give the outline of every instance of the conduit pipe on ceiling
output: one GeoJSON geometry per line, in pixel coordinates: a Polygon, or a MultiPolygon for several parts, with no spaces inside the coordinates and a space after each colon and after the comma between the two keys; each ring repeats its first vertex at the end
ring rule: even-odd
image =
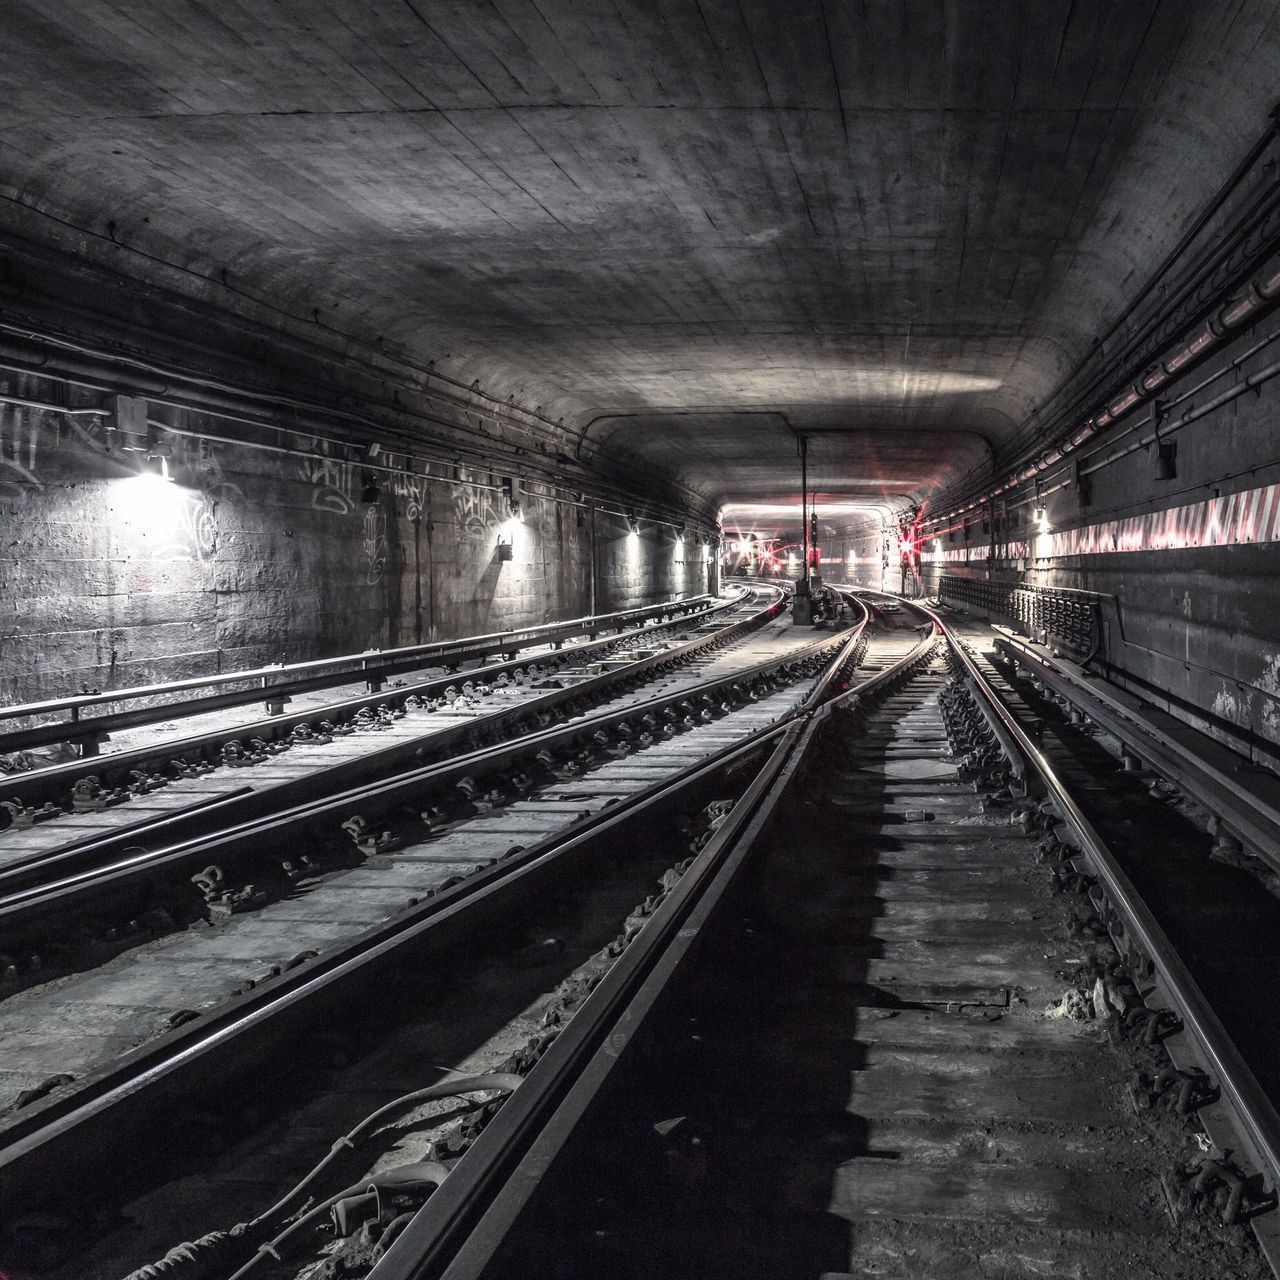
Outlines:
{"type": "Polygon", "coordinates": [[[1081,475],[1091,474],[1120,459],[1164,439],[1170,434],[1222,407],[1249,391],[1254,390],[1280,374],[1280,361],[1276,361],[1245,377],[1241,382],[1211,398],[1203,404],[1187,410],[1179,416],[1162,419],[1159,427],[1133,441],[1123,448],[1109,452],[1097,462],[1081,468],[1081,475]]]}
{"type": "MultiPolygon", "coordinates": [[[[509,446],[497,459],[492,455],[499,442],[485,436],[486,452],[465,444],[447,443],[436,453],[423,448],[423,442],[359,414],[270,393],[238,392],[228,384],[178,374],[167,378],[163,369],[129,357],[115,358],[59,338],[50,338],[0,323],[0,332],[17,333],[32,345],[45,342],[60,349],[57,364],[46,351],[37,356],[0,339],[0,369],[84,387],[102,394],[137,394],[157,405],[216,417],[269,431],[290,431],[350,447],[367,446],[369,440],[331,440],[319,424],[326,419],[352,424],[381,438],[379,442],[410,455],[449,465],[460,462],[524,478],[531,473],[545,483],[596,493],[604,491],[583,477],[564,478],[539,465],[536,456],[521,457],[509,446]],[[291,420],[266,416],[273,407],[294,415],[291,420]],[[122,376],[116,363],[129,366],[122,376]]],[[[421,414],[434,424],[473,436],[476,432],[421,414]]],[[[109,412],[69,410],[54,404],[30,405],[51,412],[109,412]]],[[[677,515],[670,518],[645,517],[673,527],[684,521],[677,515]]],[[[221,442],[255,447],[250,441],[221,437],[221,442]]]]}
{"type": "MultiPolygon", "coordinates": [[[[1120,448],[1112,449],[1090,466],[1081,466],[1079,474],[1083,476],[1097,472],[1117,461],[1155,443],[1161,442],[1180,429],[1202,418],[1280,375],[1280,359],[1244,378],[1239,383],[1202,404],[1187,410],[1179,416],[1162,419],[1159,427],[1120,448]]],[[[1040,490],[1040,497],[1070,487],[1071,483],[1070,479],[1040,490]]],[[[1038,500],[1034,494],[1009,505],[1012,508],[1028,505],[1038,500]]],[[[1100,450],[1089,456],[1097,456],[1100,450]]]]}
{"type": "MultiPolygon", "coordinates": [[[[1280,103],[1269,114],[1267,126],[1248,153],[1206,206],[1200,212],[1142,287],[1103,333],[1095,338],[1095,345],[1105,347],[1196,239],[1270,147],[1280,126],[1280,103]]],[[[1164,299],[1165,307],[1177,306],[1198,289],[1211,273],[1217,276],[1232,251],[1232,244],[1226,243],[1212,249],[1208,258],[1203,260],[1201,280],[1189,279],[1173,291],[1173,295],[1164,299]]],[[[1273,180],[1237,226],[1237,236],[1245,237],[1245,223],[1265,217],[1267,208],[1275,208],[1277,185],[1273,180]]],[[[1042,414],[1049,404],[1069,389],[1070,378],[1039,409],[1042,414]]],[[[1257,226],[1254,222],[1248,232],[1249,237],[1257,235],[1257,226]]],[[[1134,338],[1127,344],[1130,351],[1138,340],[1134,338]]],[[[1087,393],[1080,398],[1087,400],[1092,397],[1087,393]]],[[[1084,369],[1082,365],[1077,367],[1076,374],[1084,369]]],[[[1105,376],[1095,381],[1106,382],[1105,376]]]]}
{"type": "MultiPolygon", "coordinates": [[[[1156,418],[1153,413],[1131,424],[1107,444],[1099,443],[1084,453],[1079,468],[1079,475],[1090,475],[1138,449],[1157,442],[1155,431],[1136,442],[1132,448],[1117,449],[1116,445],[1136,432],[1157,426],[1160,441],[1201,417],[1203,413],[1197,410],[1184,412],[1176,417],[1156,418]],[[1106,456],[1094,466],[1084,466],[1082,461],[1096,457],[1105,452],[1106,456]]],[[[1280,339],[1280,330],[1274,330],[1209,375],[1162,406],[1163,411],[1167,412],[1203,391],[1217,381],[1236,371],[1250,359],[1280,339]]],[[[1225,399],[1234,399],[1245,390],[1255,390],[1272,377],[1277,365],[1271,365],[1246,378],[1239,389],[1225,399]]],[[[1073,480],[1069,478],[1041,489],[1042,496],[1070,487],[1073,480]]],[[[1029,505],[1036,500],[1034,494],[1007,504],[1011,508],[1029,505]]],[[[1214,400],[1205,411],[1220,407],[1226,400],[1214,400]]]]}
{"type": "MultiPolygon", "coordinates": [[[[0,340],[0,367],[16,372],[48,377],[105,392],[141,395],[153,401],[263,427],[306,430],[305,426],[272,419],[267,416],[280,411],[297,415],[296,424],[327,419],[404,440],[403,433],[350,410],[274,392],[246,392],[220,380],[178,371],[172,371],[131,356],[108,353],[63,338],[0,322],[0,332],[37,348],[38,355],[13,342],[0,340]],[[47,348],[55,348],[59,354],[51,357],[47,348]]],[[[402,407],[388,406],[396,412],[407,413],[464,436],[483,435],[474,429],[402,407]]],[[[502,445],[491,437],[483,436],[483,454],[465,445],[457,447],[482,459],[502,445]]]]}
{"type": "MultiPolygon", "coordinates": [[[[370,341],[323,322],[317,312],[304,316],[274,305],[262,298],[230,285],[224,275],[219,279],[182,267],[120,241],[113,234],[108,237],[45,213],[41,216],[61,222],[77,234],[101,241],[109,239],[114,248],[141,257],[166,269],[196,278],[204,285],[213,285],[256,306],[292,322],[316,327],[336,337],[349,346],[359,346],[378,359],[391,360],[418,373],[456,389],[461,395],[442,394],[438,397],[466,407],[466,397],[476,397],[496,406],[497,411],[518,414],[547,429],[548,434],[563,431],[563,422],[556,422],[542,412],[504,401],[473,384],[468,386],[461,381],[437,370],[432,361],[424,365],[409,354],[398,343],[389,348],[382,337],[370,341]]],[[[255,340],[261,336],[261,326],[228,311],[223,319],[234,324],[238,332],[255,340]]],[[[26,245],[19,249],[27,258],[41,262],[33,245],[26,245]]],[[[384,381],[387,375],[368,365],[371,376],[384,381]]],[[[333,361],[333,352],[325,352],[325,357],[333,361]]],[[[422,391],[427,395],[435,395],[435,391],[422,391]]],[[[301,342],[310,343],[310,339],[302,338],[301,342]]]]}
{"type": "MultiPolygon", "coordinates": [[[[505,492],[504,486],[487,484],[471,480],[457,480],[365,459],[359,460],[339,459],[305,450],[178,428],[159,420],[147,419],[148,426],[176,436],[299,458],[309,461],[342,461],[362,471],[402,476],[434,484],[458,484],[474,489],[495,492],[505,492]]],[[[593,508],[607,514],[626,516],[630,514],[630,508],[611,506],[601,501],[560,497],[552,493],[536,494],[540,500],[581,509],[593,508]]],[[[646,513],[642,518],[649,523],[676,529],[686,528],[690,522],[668,519],[646,513]]],[[[695,537],[718,538],[714,530],[695,523],[695,537]]]]}
{"type": "Polygon", "coordinates": [[[102,408],[73,408],[26,398],[0,394],[0,403],[25,408],[29,408],[71,416],[96,416],[100,417],[109,416],[110,410],[102,408]]]}
{"type": "Polygon", "coordinates": [[[1210,316],[1129,383],[1110,396],[1103,407],[1074,429],[1071,433],[985,495],[949,512],[942,520],[950,520],[973,511],[1051,468],[1094,436],[1152,398],[1177,377],[1205,359],[1280,298],[1280,264],[1273,262],[1262,275],[1212,312],[1210,316]]]}

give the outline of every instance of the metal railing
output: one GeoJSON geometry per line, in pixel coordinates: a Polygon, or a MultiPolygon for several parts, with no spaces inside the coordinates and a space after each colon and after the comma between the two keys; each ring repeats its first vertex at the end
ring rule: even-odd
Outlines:
{"type": "Polygon", "coordinates": [[[69,695],[40,701],[0,707],[0,721],[36,718],[67,712],[70,718],[0,734],[0,753],[14,752],[57,742],[82,742],[89,755],[102,734],[170,717],[176,712],[195,714],[260,700],[278,708],[294,694],[362,680],[375,692],[389,677],[429,665],[452,665],[537,644],[550,643],[650,621],[712,611],[717,597],[701,595],[640,608],[458,639],[226,672],[122,689],[69,695]],[[234,684],[244,687],[182,703],[163,701],[152,707],[83,719],[85,711],[143,699],[170,699],[177,694],[200,689],[226,689],[234,684]]]}
{"type": "Polygon", "coordinates": [[[1101,631],[1098,615],[1100,602],[1108,597],[1090,592],[991,581],[946,575],[940,579],[939,597],[946,603],[1007,619],[1035,638],[1052,637],[1062,645],[1081,655],[1093,654],[1100,647],[1101,631]]]}
{"type": "Polygon", "coordinates": [[[1237,1119],[1239,1135],[1249,1155],[1274,1188],[1280,1186],[1280,1116],[1169,939],[1110,849],[1069,793],[1050,762],[1000,698],[963,643],[935,613],[935,620],[946,635],[970,680],[1003,726],[1004,731],[1037,775],[1054,810],[1070,831],[1114,909],[1121,915],[1130,945],[1136,944],[1162,980],[1163,992],[1192,1036],[1237,1119]]]}

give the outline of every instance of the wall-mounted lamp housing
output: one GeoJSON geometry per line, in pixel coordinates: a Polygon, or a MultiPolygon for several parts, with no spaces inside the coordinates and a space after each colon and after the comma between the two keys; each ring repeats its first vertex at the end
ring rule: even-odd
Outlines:
{"type": "Polygon", "coordinates": [[[512,478],[503,478],[502,485],[510,519],[521,520],[521,492],[519,480],[512,478]]]}
{"type": "Polygon", "coordinates": [[[1086,507],[1092,504],[1092,480],[1090,475],[1085,474],[1081,459],[1076,459],[1074,463],[1074,472],[1073,476],[1077,502],[1080,507],[1086,507]]]}
{"type": "Polygon", "coordinates": [[[155,430],[148,426],[147,417],[148,402],[144,398],[117,395],[115,399],[114,420],[108,429],[118,438],[113,442],[121,451],[145,453],[150,452],[156,444],[155,430]]]}
{"type": "Polygon", "coordinates": [[[635,534],[639,534],[640,525],[638,517],[635,510],[627,511],[626,519],[630,533],[635,534]]]}
{"type": "Polygon", "coordinates": [[[170,470],[168,451],[148,453],[142,461],[140,467],[140,474],[154,477],[166,481],[172,481],[173,477],[170,470]]]}

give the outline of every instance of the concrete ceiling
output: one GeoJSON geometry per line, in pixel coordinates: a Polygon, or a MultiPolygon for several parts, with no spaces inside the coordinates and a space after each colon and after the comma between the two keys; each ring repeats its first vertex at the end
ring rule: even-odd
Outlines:
{"type": "Polygon", "coordinates": [[[919,494],[989,458],[1065,375],[1255,138],[1275,95],[1280,15],[1270,0],[787,0],[529,0],[219,0],[8,0],[0,81],[0,196],[344,332],[398,341],[457,377],[565,421],[584,457],[600,448],[673,473],[715,499],[774,501],[795,493],[795,429],[838,429],[814,445],[815,482],[835,495],[919,494]]]}

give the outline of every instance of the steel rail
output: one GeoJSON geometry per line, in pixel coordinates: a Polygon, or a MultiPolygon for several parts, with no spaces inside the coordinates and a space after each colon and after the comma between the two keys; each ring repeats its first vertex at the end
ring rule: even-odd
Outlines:
{"type": "Polygon", "coordinates": [[[441,1275],[479,1227],[478,1220],[492,1205],[507,1211],[514,1190],[521,1202],[535,1187],[538,1174],[519,1174],[528,1159],[539,1172],[547,1164],[549,1136],[558,1148],[619,1057],[657,993],[652,988],[661,961],[669,965],[688,950],[713,899],[718,901],[745,854],[739,839],[762,804],[779,785],[809,722],[803,718],[790,721],[747,791],[640,932],[578,1008],[566,1026],[446,1178],[370,1273],[367,1280],[420,1280],[441,1275]]]}
{"type": "Polygon", "coordinates": [[[837,705],[852,707],[855,699],[889,687],[935,647],[938,631],[934,630],[899,660],[837,697],[797,711],[751,785],[663,903],[578,1009],[559,1035],[447,1177],[371,1271],[367,1280],[455,1280],[482,1276],[493,1251],[625,1051],[672,976],[697,943],[699,933],[752,850],[755,839],[805,759],[809,744],[837,705]]]}
{"type": "Polygon", "coordinates": [[[76,695],[0,707],[0,720],[41,716],[69,710],[72,719],[0,735],[0,751],[6,752],[54,741],[67,741],[172,716],[176,711],[191,714],[362,679],[375,681],[435,661],[451,664],[540,643],[550,643],[651,618],[712,611],[717,598],[705,595],[624,611],[446,641],[241,670],[103,692],[76,695]],[[166,703],[144,710],[83,720],[80,714],[91,708],[144,698],[164,697],[194,689],[220,687],[257,680],[255,687],[185,704],[166,703]],[[325,677],[302,678],[307,674],[337,667],[348,668],[325,677]],[[279,682],[290,675],[298,675],[299,680],[279,682]]]}
{"type": "Polygon", "coordinates": [[[870,615],[864,603],[849,596],[850,603],[855,604],[862,612],[862,618],[855,621],[853,632],[835,661],[825,669],[813,688],[799,706],[798,714],[809,713],[827,699],[831,685],[843,677],[844,673],[852,667],[858,665],[857,660],[860,647],[864,644],[866,628],[870,621],[870,615]]]}
{"type": "MultiPolygon", "coordinates": [[[[527,900],[535,878],[541,883],[556,870],[566,875],[570,854],[617,847],[616,832],[624,825],[665,810],[683,794],[733,774],[803,723],[809,713],[798,710],[744,742],[731,744],[695,764],[562,831],[556,832],[355,938],[308,960],[125,1056],[72,1089],[59,1091],[6,1118],[0,1133],[0,1188],[11,1203],[85,1177],[87,1156],[100,1160],[116,1149],[111,1138],[122,1123],[138,1128],[157,1102],[171,1105],[176,1098],[198,1096],[197,1086],[224,1087],[227,1067],[243,1071],[269,1036],[296,1031],[302,1006],[329,1008],[334,1000],[384,971],[413,944],[432,945],[439,951],[474,936],[477,909],[508,909],[527,900]]],[[[834,668],[845,665],[866,622],[865,617],[850,636],[827,637],[804,650],[841,643],[834,668]]],[[[796,659],[794,653],[759,666],[783,666],[796,659]]],[[[765,785],[756,780],[754,795],[765,785]]],[[[743,679],[743,672],[723,679],[743,679]]]]}
{"type": "Polygon", "coordinates": [[[1071,831],[1114,907],[1124,916],[1126,932],[1138,943],[1162,977],[1164,989],[1187,1029],[1191,1032],[1238,1121],[1241,1136],[1257,1166],[1265,1172],[1273,1190],[1280,1187],[1280,1116],[1145,901],[1093,825],[1077,805],[1045,755],[1025,732],[962,643],[937,615],[928,610],[941,628],[966,671],[1043,784],[1050,800],[1071,831]]]}
{"type": "MultiPolygon", "coordinates": [[[[94,835],[85,836],[48,851],[14,861],[0,869],[0,886],[29,880],[35,870],[67,859],[78,862],[101,860],[140,841],[171,841],[206,834],[210,822],[223,820],[239,824],[262,820],[324,794],[339,782],[347,788],[361,778],[371,778],[375,784],[403,762],[465,750],[486,737],[511,734],[526,721],[565,706],[608,695],[612,691],[646,679],[670,665],[678,665],[732,642],[776,616],[783,606],[780,596],[756,613],[708,635],[697,635],[670,649],[662,650],[612,671],[604,672],[480,717],[370,750],[357,758],[323,766],[299,778],[261,790],[240,788],[220,798],[94,835]]],[[[406,697],[416,690],[408,687],[396,693],[406,697]]],[[[518,733],[507,742],[522,741],[518,733]]]]}
{"type": "MultiPolygon", "coordinates": [[[[298,725],[345,718],[362,709],[397,703],[412,694],[429,697],[467,680],[485,682],[540,666],[548,668],[547,677],[554,678],[563,663],[587,663],[630,643],[661,640],[668,632],[690,625],[702,625],[749,604],[751,597],[744,595],[708,609],[571,646],[480,665],[465,671],[453,670],[406,684],[248,721],[100,755],[88,755],[1,777],[0,784],[5,797],[29,803],[33,798],[47,798],[56,787],[72,785],[82,777],[125,778],[131,768],[163,768],[176,759],[194,762],[229,742],[260,737],[267,741],[280,739],[298,725]]],[[[239,694],[164,706],[165,715],[197,716],[205,712],[260,699],[264,691],[255,689],[248,698],[239,694]]],[[[331,686],[333,682],[316,680],[294,688],[295,692],[331,686]]],[[[138,714],[150,717],[152,708],[138,714]]],[[[65,740],[60,729],[56,740],[65,740]]]]}
{"type": "MultiPolygon", "coordinates": [[[[1000,636],[995,640],[995,656],[1025,669],[1032,677],[1040,680],[1093,722],[1118,739],[1123,746],[1190,795],[1217,817],[1223,828],[1249,845],[1252,852],[1280,870],[1280,804],[1274,794],[1271,801],[1207,759],[1197,758],[1193,748],[1161,735],[1158,727],[1128,713],[1117,697],[1138,699],[1127,691],[1079,683],[1076,677],[1033,651],[1020,637],[1000,636]]],[[[1232,748],[1204,735],[1208,749],[1246,763],[1232,748]]],[[[1184,723],[1177,727],[1196,733],[1202,732],[1184,723]]]]}
{"type": "Polygon", "coordinates": [[[474,941],[483,913],[518,908],[556,871],[566,875],[572,855],[617,850],[620,829],[674,803],[682,792],[740,769],[791,722],[772,726],[747,743],[736,743],[564,830],[550,833],[516,854],[255,987],[117,1059],[95,1073],[0,1119],[0,1194],[9,1204],[82,1174],[87,1155],[104,1151],[100,1126],[113,1124],[109,1114],[117,1106],[129,1110],[129,1124],[142,1127],[153,1113],[149,1096],[168,1104],[199,1095],[198,1087],[224,1087],[225,1054],[235,1068],[259,1067],[258,1054],[270,1035],[292,1033],[301,1005],[315,999],[318,1013],[329,1011],[331,1001],[384,976],[406,949],[421,944],[434,955],[474,941]],[[272,1032],[278,1021],[289,1025],[272,1032]]]}
{"type": "MultiPolygon", "coordinates": [[[[211,860],[226,868],[262,854],[264,846],[286,840],[291,832],[310,830],[317,821],[336,821],[357,812],[370,817],[412,799],[421,804],[420,791],[445,787],[467,776],[486,774],[512,767],[517,760],[579,740],[589,740],[594,732],[741,684],[748,685],[779,670],[803,665],[819,657],[824,649],[839,645],[842,652],[834,666],[846,665],[852,635],[846,632],[823,636],[802,648],[698,684],[581,717],[565,724],[527,734],[449,760],[407,771],[389,780],[382,779],[244,821],[214,833],[146,851],[109,863],[69,872],[54,883],[41,878],[53,859],[41,858],[0,873],[0,884],[19,885],[0,897],[0,926],[7,943],[15,943],[49,915],[79,908],[85,900],[133,895],[141,881],[161,876],[176,879],[211,860]]],[[[75,863],[116,851],[115,845],[76,848],[67,859],[75,863]]],[[[195,814],[200,825],[207,822],[216,805],[195,814]]],[[[715,636],[699,641],[710,645],[715,636]]]]}

